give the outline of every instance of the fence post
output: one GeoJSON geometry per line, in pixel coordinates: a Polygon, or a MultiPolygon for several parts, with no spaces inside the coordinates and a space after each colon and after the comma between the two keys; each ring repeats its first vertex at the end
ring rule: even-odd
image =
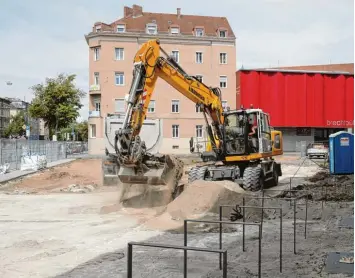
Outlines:
{"type": "Polygon", "coordinates": [[[3,163],[3,146],[2,145],[3,141],[4,140],[0,139],[0,165],[4,164],[3,163]]]}
{"type": "Polygon", "coordinates": [[[15,164],[16,162],[15,169],[18,170],[18,152],[17,139],[15,139],[15,159],[16,161],[15,164]]]}

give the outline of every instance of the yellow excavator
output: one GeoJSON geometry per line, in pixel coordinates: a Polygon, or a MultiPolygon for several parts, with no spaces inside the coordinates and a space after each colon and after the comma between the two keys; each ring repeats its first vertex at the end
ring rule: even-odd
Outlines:
{"type": "MultiPolygon", "coordinates": [[[[278,184],[278,179],[281,174],[281,165],[274,160],[274,156],[283,154],[283,148],[282,133],[273,129],[269,124],[269,115],[261,110],[252,108],[235,110],[223,109],[221,89],[209,87],[195,77],[186,73],[176,61],[161,48],[159,39],[148,41],[141,46],[134,58],[133,78],[129,92],[126,97],[127,106],[122,125],[115,133],[115,149],[118,167],[118,177],[124,183],[161,185],[166,183],[173,170],[177,168],[176,159],[169,155],[153,155],[148,152],[144,142],[140,137],[142,126],[145,120],[148,107],[158,78],[163,79],[180,93],[200,107],[203,113],[210,147],[202,154],[203,158],[211,162],[190,169],[189,182],[196,180],[228,180],[237,181],[246,190],[257,191],[267,183],[274,186],[278,184]]],[[[190,140],[190,152],[194,151],[193,140],[190,140]]]]}

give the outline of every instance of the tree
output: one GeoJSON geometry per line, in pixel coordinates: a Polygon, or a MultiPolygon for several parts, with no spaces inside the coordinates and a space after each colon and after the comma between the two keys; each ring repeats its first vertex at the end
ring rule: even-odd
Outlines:
{"type": "Polygon", "coordinates": [[[25,129],[24,131],[23,127],[25,124],[25,116],[23,111],[20,112],[16,114],[11,117],[11,121],[7,128],[5,129],[4,134],[6,137],[13,136],[21,136],[25,134],[25,129]]]}
{"type": "MultiPolygon", "coordinates": [[[[77,141],[87,141],[88,139],[88,125],[87,121],[83,121],[85,122],[78,123],[76,122],[71,124],[64,128],[60,129],[60,133],[59,131],[60,136],[60,140],[66,140],[66,135],[68,134],[72,135],[71,134],[73,130],[75,132],[77,141]]],[[[73,139],[71,135],[70,139],[71,140],[73,139]]]]}
{"type": "Polygon", "coordinates": [[[41,118],[45,121],[45,125],[49,128],[50,132],[55,131],[56,135],[59,129],[67,127],[71,123],[79,116],[79,111],[82,106],[81,99],[85,96],[85,92],[75,86],[74,82],[77,75],[70,75],[60,74],[55,78],[46,78],[45,84],[38,84],[32,87],[31,88],[35,96],[29,108],[30,115],[34,118],[41,118]]]}
{"type": "Polygon", "coordinates": [[[78,123],[76,127],[78,136],[78,140],[81,141],[88,141],[88,123],[87,121],[83,121],[85,122],[78,123]]]}

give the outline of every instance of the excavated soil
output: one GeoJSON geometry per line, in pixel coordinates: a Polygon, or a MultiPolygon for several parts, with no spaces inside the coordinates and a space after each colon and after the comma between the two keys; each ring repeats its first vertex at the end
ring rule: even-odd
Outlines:
{"type": "MultiPolygon", "coordinates": [[[[244,191],[244,190],[240,188],[238,184],[227,181],[216,182],[202,181],[194,181],[193,183],[189,184],[181,194],[177,198],[167,205],[164,213],[158,217],[150,220],[144,224],[149,228],[161,230],[175,230],[180,231],[183,226],[183,219],[197,219],[215,214],[219,212],[219,204],[235,204],[241,201],[244,191]]],[[[204,227],[204,225],[190,225],[193,226],[204,227]]]]}
{"type": "Polygon", "coordinates": [[[315,174],[303,182],[298,184],[294,189],[300,192],[294,192],[290,194],[286,192],[281,193],[279,197],[289,197],[300,196],[306,194],[305,190],[309,191],[310,193],[308,197],[309,199],[317,201],[354,201],[354,175],[342,175],[340,176],[330,175],[329,172],[324,171],[320,171],[315,174]]]}
{"type": "Polygon", "coordinates": [[[78,160],[59,166],[43,170],[31,175],[7,183],[1,186],[1,189],[6,192],[11,192],[16,191],[29,194],[32,193],[47,193],[64,191],[69,192],[72,188],[77,189],[87,187],[97,188],[102,185],[101,160],[99,159],[84,159],[82,160],[78,160]]]}

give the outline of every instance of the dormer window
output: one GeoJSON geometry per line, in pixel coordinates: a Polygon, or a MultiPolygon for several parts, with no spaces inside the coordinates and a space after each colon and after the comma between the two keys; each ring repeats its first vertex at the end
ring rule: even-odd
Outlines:
{"type": "Polygon", "coordinates": [[[195,35],[198,37],[202,37],[204,34],[204,29],[202,28],[196,28],[195,31],[195,35]]]}
{"type": "Polygon", "coordinates": [[[151,34],[152,35],[157,34],[157,25],[154,23],[150,23],[146,25],[146,32],[147,34],[151,34]]]}
{"type": "Polygon", "coordinates": [[[219,30],[219,37],[224,38],[228,37],[227,36],[227,31],[225,30],[219,30]]]}
{"type": "Polygon", "coordinates": [[[117,27],[117,32],[119,33],[123,33],[127,30],[124,28],[126,28],[125,24],[118,24],[117,27]]]}
{"type": "Polygon", "coordinates": [[[96,32],[101,32],[101,25],[97,25],[96,28],[96,32]]]}
{"type": "Polygon", "coordinates": [[[180,28],[178,27],[171,27],[170,30],[171,34],[179,34],[180,32],[180,28]]]}

